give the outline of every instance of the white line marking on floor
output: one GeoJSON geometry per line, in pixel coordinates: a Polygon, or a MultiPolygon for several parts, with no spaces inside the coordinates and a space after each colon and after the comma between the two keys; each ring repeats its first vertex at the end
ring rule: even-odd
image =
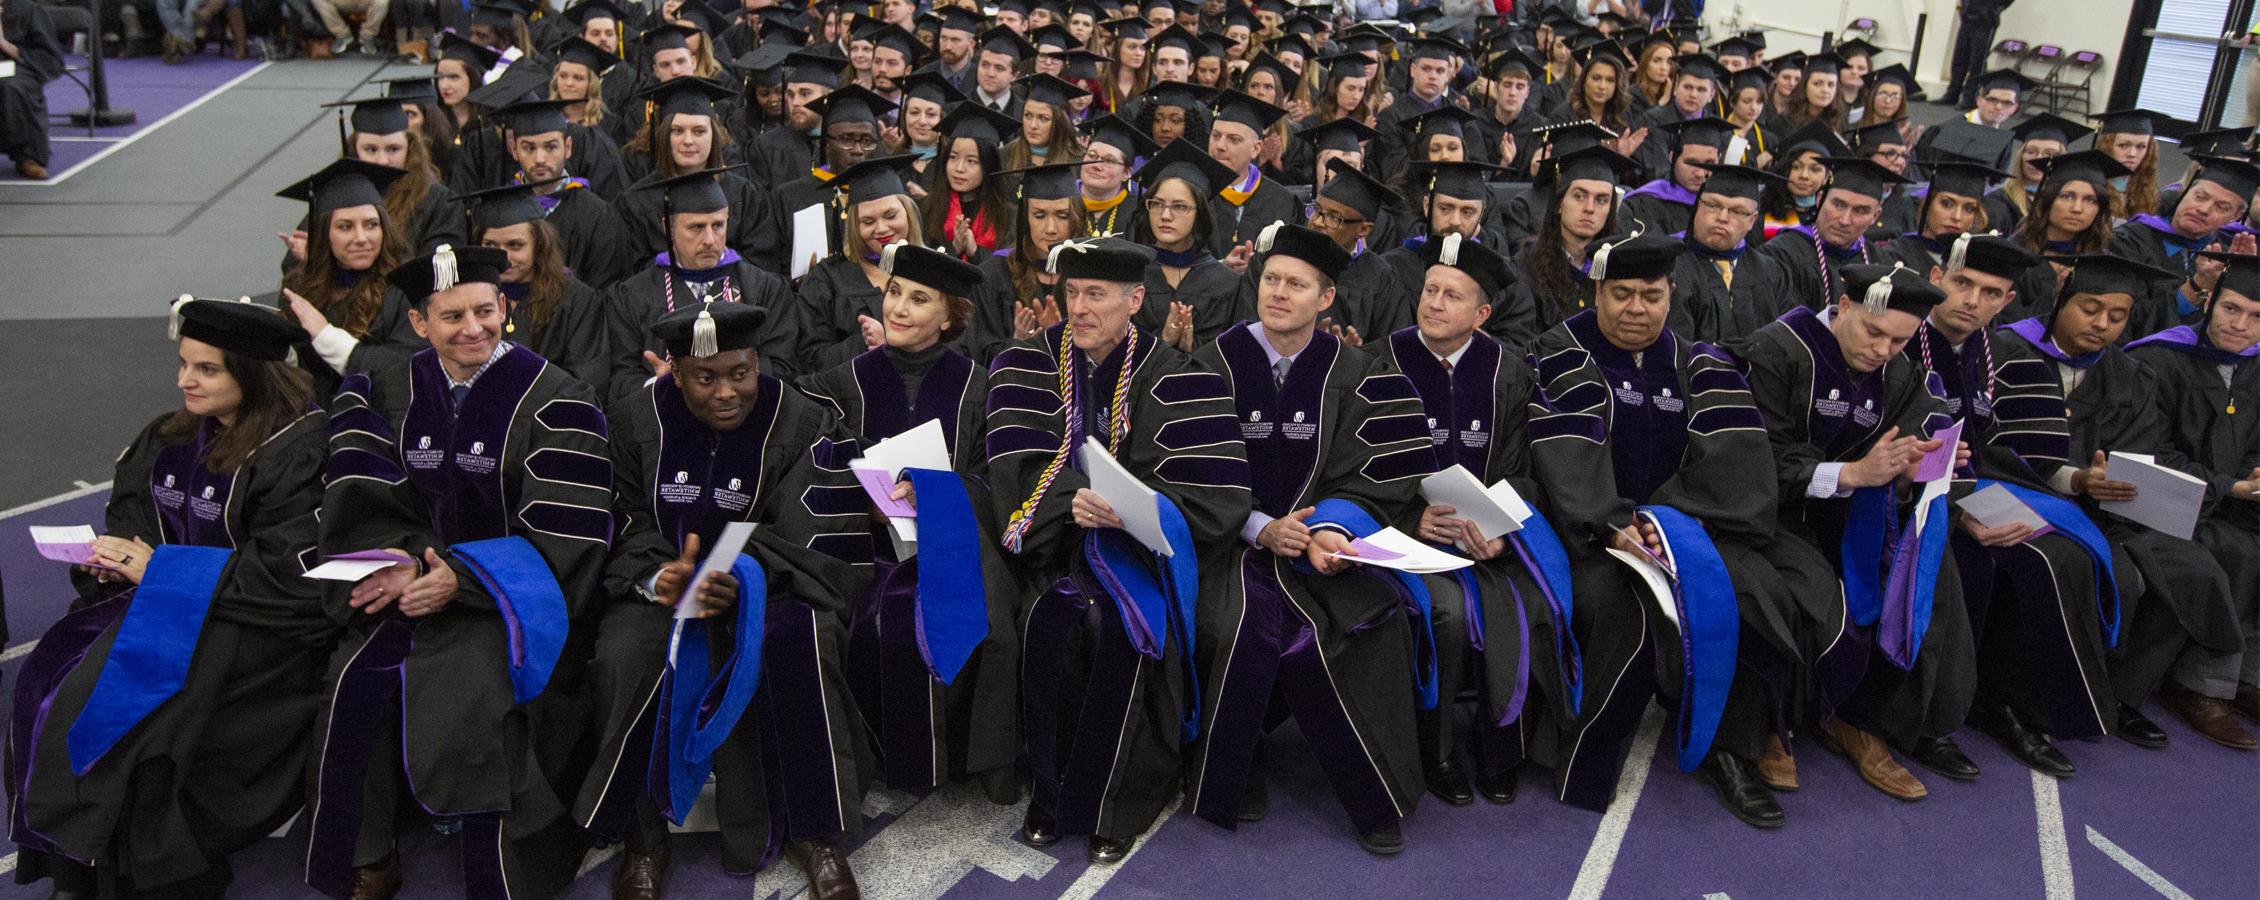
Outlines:
{"type": "Polygon", "coordinates": [[[142,129],[44,181],[0,181],[0,187],[47,187],[61,184],[77,174],[203,105],[211,99],[243,82],[272,65],[272,62],[261,62],[238,76],[216,87],[182,107],[164,116],[142,129]]]}
{"type": "Polygon", "coordinates": [[[18,853],[11,852],[0,858],[0,874],[6,874],[11,872],[16,868],[18,857],[18,853]]]}
{"type": "MultiPolygon", "coordinates": [[[[37,644],[37,640],[8,648],[4,653],[0,653],[0,665],[12,662],[29,653],[37,644]]],[[[3,868],[0,872],[5,872],[3,868]]]]}
{"type": "Polygon", "coordinates": [[[97,136],[93,137],[81,136],[50,136],[50,142],[87,143],[101,143],[118,141],[125,139],[120,137],[109,137],[97,136]]]}
{"type": "Polygon", "coordinates": [[[1704,895],[1703,900],[1731,900],[1730,896],[1724,892],[1717,892],[1715,893],[1709,893],[1704,895]]]}
{"type": "Polygon", "coordinates": [[[1633,812],[1643,790],[1663,732],[1664,716],[1661,708],[1651,703],[1647,707],[1634,737],[1612,801],[1593,839],[1569,894],[1570,900],[1599,900],[1603,893],[1629,827],[1633,812]]]}
{"type": "Polygon", "coordinates": [[[5,510],[0,510],[0,519],[5,519],[28,513],[73,500],[110,488],[114,482],[108,481],[93,485],[82,481],[73,481],[78,487],[74,490],[5,510]]]}
{"type": "Polygon", "coordinates": [[[1059,895],[1059,900],[1089,900],[1125,867],[1140,852],[1146,847],[1151,836],[1177,812],[1183,801],[1180,799],[1161,812],[1147,832],[1130,850],[1121,861],[1111,865],[1092,864],[1071,884],[1059,895]]]}
{"type": "Polygon", "coordinates": [[[2176,900],[2194,900],[2191,895],[2174,885],[2160,874],[2135,858],[2127,851],[2101,834],[2092,826],[2086,826],[2085,831],[2088,842],[2147,884],[2162,896],[2176,900]]]}
{"type": "Polygon", "coordinates": [[[2043,871],[2045,895],[2050,900],[2070,900],[2075,896],[2073,874],[2063,819],[2058,783],[2054,778],[2031,770],[2040,855],[2043,871]]]}

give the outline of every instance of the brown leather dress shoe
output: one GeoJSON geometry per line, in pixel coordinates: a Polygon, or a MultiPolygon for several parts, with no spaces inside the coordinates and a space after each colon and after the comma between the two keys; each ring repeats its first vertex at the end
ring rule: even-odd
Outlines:
{"type": "Polygon", "coordinates": [[[389,900],[399,892],[402,886],[402,878],[397,852],[392,852],[375,865],[355,868],[351,900],[389,900]]]}
{"type": "Polygon", "coordinates": [[[18,175],[28,180],[46,180],[49,175],[48,169],[40,163],[29,159],[16,161],[14,168],[18,175]]]}
{"type": "Polygon", "coordinates": [[[620,865],[612,884],[613,900],[656,900],[662,896],[667,879],[671,855],[669,844],[663,841],[650,853],[629,851],[622,854],[620,865]]]}
{"type": "Polygon", "coordinates": [[[1760,780],[1773,790],[1784,792],[1794,792],[1800,787],[1795,760],[1778,734],[1769,735],[1766,751],[1757,762],[1755,768],[1760,780]]]}
{"type": "Polygon", "coordinates": [[[1876,736],[1851,726],[1840,719],[1832,718],[1823,724],[1820,737],[1824,746],[1850,759],[1863,779],[1880,791],[1897,799],[1908,801],[1920,800],[1927,796],[1927,788],[1894,758],[1883,740],[1876,736]]]}
{"type": "Polygon", "coordinates": [[[811,895],[818,900],[860,900],[860,891],[848,862],[846,853],[828,841],[801,841],[791,845],[793,855],[803,868],[809,881],[811,895]]]}
{"type": "Polygon", "coordinates": [[[2260,742],[2237,722],[2230,701],[2206,696],[2174,684],[2168,684],[2159,691],[2158,697],[2162,704],[2206,739],[2232,749],[2250,751],[2260,746],[2260,742]]]}

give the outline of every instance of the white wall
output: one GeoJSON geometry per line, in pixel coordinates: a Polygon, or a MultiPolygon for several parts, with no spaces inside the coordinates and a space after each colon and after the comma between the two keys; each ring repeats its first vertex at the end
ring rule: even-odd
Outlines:
{"type": "MultiPolygon", "coordinates": [[[[1873,43],[1885,48],[1881,64],[1906,63],[1920,14],[1930,15],[1924,41],[1922,65],[1915,73],[1934,97],[1941,94],[1948,79],[1956,20],[1957,0],[1710,0],[1704,17],[1712,35],[1720,37],[1739,30],[1758,29],[1768,31],[1769,57],[1795,50],[1817,51],[1821,31],[1839,31],[1855,18],[1868,17],[1878,21],[1873,43]]],[[[2017,0],[2004,15],[1994,40],[2013,37],[2035,44],[2055,44],[2069,51],[2094,50],[2106,57],[2095,81],[2095,106],[2104,109],[2134,0],[2017,0]]]]}

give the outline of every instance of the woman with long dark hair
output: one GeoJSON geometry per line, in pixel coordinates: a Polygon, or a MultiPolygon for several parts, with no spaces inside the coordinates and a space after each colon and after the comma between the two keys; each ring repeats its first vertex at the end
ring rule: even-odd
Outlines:
{"type": "Polygon", "coordinates": [[[1183,82],[1163,82],[1153,86],[1138,105],[1134,123],[1156,143],[1165,147],[1174,140],[1182,139],[1198,147],[1206,147],[1209,141],[1210,119],[1209,101],[1216,93],[1211,89],[1183,82]]]}
{"type": "Polygon", "coordinates": [[[1632,88],[1628,82],[1631,64],[1614,43],[1600,43],[1579,52],[1580,71],[1559,121],[1587,119],[1620,134],[1627,132],[1632,88]]]}
{"type": "Polygon", "coordinates": [[[1785,146],[1767,169],[1785,180],[1770,183],[1761,200],[1763,238],[1769,239],[1782,228],[1811,224],[1817,213],[1820,193],[1827,185],[1829,176],[1828,159],[1849,157],[1852,152],[1836,134],[1824,125],[1815,124],[1804,127],[1784,140],[1785,146]]]}
{"type": "Polygon", "coordinates": [[[278,196],[308,202],[310,210],[306,261],[283,278],[278,303],[310,336],[310,345],[301,348],[297,362],[312,374],[318,396],[330,396],[345,376],[402,362],[422,343],[407,321],[408,302],[385,284],[385,275],[408,255],[403,235],[383,206],[385,193],[404,173],[399,170],[343,158],[313,176],[278,192],[278,196]]]}
{"type": "Polygon", "coordinates": [[[1133,18],[1126,18],[1104,23],[1104,27],[1112,37],[1108,61],[1102,69],[1100,78],[1103,89],[1098,100],[1107,111],[1120,113],[1133,106],[1146,91],[1149,79],[1147,41],[1149,34],[1145,21],[1133,18]]]}
{"type": "Polygon", "coordinates": [[[1806,58],[1799,87],[1780,111],[1786,127],[1798,130],[1818,122],[1833,131],[1841,130],[1843,123],[1842,105],[1837,102],[1842,61],[1830,54],[1818,54],[1806,58]]]}
{"type": "Polygon", "coordinates": [[[928,167],[923,181],[927,196],[920,214],[922,229],[958,257],[973,264],[1011,241],[1011,198],[1009,181],[996,175],[1003,170],[1000,148],[1004,136],[1018,130],[1018,121],[977,103],[964,103],[943,120],[941,130],[944,136],[937,163],[928,167]]]}
{"type": "Polygon", "coordinates": [[[1546,186],[1550,201],[1538,230],[1518,244],[1509,261],[1517,277],[1509,289],[1507,307],[1512,310],[1534,310],[1536,315],[1530,336],[1541,335],[1560,322],[1592,306],[1595,286],[1585,277],[1594,241],[1618,233],[1617,187],[1636,170],[1638,164],[1604,147],[1593,147],[1567,155],[1556,162],[1550,184],[1546,186]]]}
{"type": "Polygon", "coordinates": [[[1246,316],[1239,297],[1239,274],[1211,254],[1211,201],[1239,177],[1189,142],[1179,139],[1154,156],[1134,176],[1143,189],[1144,213],[1138,224],[1136,241],[1156,249],[1156,259],[1145,275],[1146,297],[1132,321],[1188,353],[1246,316]]]}
{"type": "Polygon", "coordinates": [[[2009,180],[1986,198],[1989,221],[2004,232],[2016,229],[2031,207],[2034,194],[2045,176],[2045,164],[2048,159],[2067,153],[2069,145],[2092,133],[2091,129],[2049,113],[2042,113],[2016,126],[2011,133],[2019,141],[2009,180]]]}
{"type": "Polygon", "coordinates": [[[500,62],[500,54],[452,33],[447,33],[439,39],[440,58],[435,63],[433,80],[439,107],[444,113],[443,129],[451,141],[470,125],[474,111],[468,99],[470,94],[485,85],[485,74],[500,62]]]}
{"type": "Polygon", "coordinates": [[[17,881],[53,878],[56,896],[97,896],[97,868],[138,896],[221,897],[232,879],[228,858],[283,824],[303,805],[304,773],[334,630],[317,582],[303,575],[314,553],[327,454],[327,424],[307,375],[288,360],[308,336],[284,316],[256,303],[182,298],[175,304],[181,405],[147,425],[120,457],[101,531],[72,575],[78,594],[73,610],[48,631],[18,673],[16,733],[36,738],[9,753],[9,789],[19,811],[17,881]]]}
{"type": "Polygon", "coordinates": [[[630,249],[637,260],[648,260],[669,247],[663,223],[660,183],[683,174],[721,169],[713,175],[722,188],[729,210],[726,244],[759,267],[774,268],[783,257],[782,236],[771,195],[737,172],[736,149],[717,104],[732,96],[730,89],[702,78],[677,78],[646,94],[655,104],[651,122],[629,146],[625,161],[635,183],[611,204],[635,245],[630,249]]]}
{"type": "MultiPolygon", "coordinates": [[[[462,244],[464,236],[462,212],[432,161],[424,134],[415,128],[406,103],[397,98],[379,97],[331,105],[351,108],[342,156],[403,172],[384,192],[384,210],[391,222],[402,223],[404,246],[410,249],[425,249],[445,243],[462,244]]],[[[309,221],[301,221],[297,230],[281,235],[287,247],[282,269],[286,274],[306,260],[309,221]]]]}
{"type": "MultiPolygon", "coordinates": [[[[2041,159],[2038,163],[2045,173],[2032,197],[2030,212],[2011,235],[2014,241],[2043,258],[2108,254],[2112,233],[2113,181],[2130,173],[2109,154],[2093,149],[2041,159]]],[[[2008,323],[2032,316],[2049,317],[2066,267],[2051,260],[2049,265],[2028,267],[2015,281],[2016,297],[1996,320],[2008,323]]]]}
{"type": "Polygon", "coordinates": [[[1003,148],[1000,161],[1005,169],[1020,169],[1073,158],[1077,149],[1077,131],[1071,103],[1089,95],[1083,89],[1053,76],[1038,74],[1019,79],[1024,95],[1017,137],[1003,148]]]}
{"type": "Polygon", "coordinates": [[[1078,175],[1081,163],[1062,163],[1005,173],[1016,177],[1019,183],[1015,234],[1011,245],[980,261],[981,286],[973,293],[973,318],[962,341],[966,353],[984,363],[1011,342],[1032,336],[1017,329],[1023,310],[1034,311],[1038,319],[1058,280],[1046,267],[1052,249],[1063,241],[1086,237],[1088,220],[1078,175]]]}
{"type": "Polygon", "coordinates": [[[559,233],[545,217],[530,185],[515,185],[466,196],[475,239],[482,245],[502,250],[510,263],[500,277],[499,290],[507,302],[503,339],[526,346],[544,359],[570,372],[604,397],[610,367],[602,294],[576,277],[566,266],[559,233]]]}

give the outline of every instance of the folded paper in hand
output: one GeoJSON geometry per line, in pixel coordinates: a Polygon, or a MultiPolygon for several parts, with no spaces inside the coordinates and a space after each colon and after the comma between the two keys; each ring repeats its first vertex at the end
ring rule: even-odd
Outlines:
{"type": "Polygon", "coordinates": [[[1122,521],[1124,530],[1146,547],[1166,557],[1173,557],[1176,549],[1169,546],[1161,528],[1156,493],[1123,467],[1097,438],[1088,438],[1080,451],[1080,462],[1089,479],[1090,489],[1099,495],[1122,521]]]}

